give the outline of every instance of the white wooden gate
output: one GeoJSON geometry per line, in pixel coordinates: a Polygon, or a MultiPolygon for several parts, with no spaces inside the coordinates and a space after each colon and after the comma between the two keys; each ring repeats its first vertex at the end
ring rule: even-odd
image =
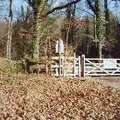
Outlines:
{"type": "Polygon", "coordinates": [[[52,59],[52,67],[51,65],[53,75],[58,76],[75,76],[73,77],[77,76],[81,76],[81,69],[80,60],[80,56],[78,57],[73,56],[75,57],[69,57],[60,56],[56,57],[52,57],[51,61],[52,59]]]}
{"type": "Polygon", "coordinates": [[[89,76],[120,76],[120,59],[101,58],[85,58],[85,57],[83,54],[81,58],[80,56],[78,57],[66,57],[62,56],[52,57],[52,64],[51,66],[53,75],[58,76],[80,76],[78,77],[83,76],[81,77],[89,76]]]}
{"type": "Polygon", "coordinates": [[[83,69],[84,67],[83,72],[84,72],[83,76],[85,77],[86,76],[119,76],[120,74],[120,59],[115,59],[103,58],[99,59],[101,58],[85,58],[83,55],[84,59],[84,65],[83,69]]]}

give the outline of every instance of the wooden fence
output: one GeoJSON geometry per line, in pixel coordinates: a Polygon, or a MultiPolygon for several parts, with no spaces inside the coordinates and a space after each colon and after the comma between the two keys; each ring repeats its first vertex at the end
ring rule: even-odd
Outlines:
{"type": "Polygon", "coordinates": [[[80,55],[79,57],[73,56],[75,57],[66,57],[62,56],[52,57],[51,59],[52,63],[51,67],[52,69],[52,73],[56,76],[80,76],[78,77],[83,76],[81,77],[90,76],[120,76],[120,59],[103,58],[85,58],[85,57],[83,54],[80,58],[80,55]]]}

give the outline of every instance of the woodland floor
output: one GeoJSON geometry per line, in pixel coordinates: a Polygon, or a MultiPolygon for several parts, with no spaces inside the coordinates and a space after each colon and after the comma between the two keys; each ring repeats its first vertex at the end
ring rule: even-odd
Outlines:
{"type": "Polygon", "coordinates": [[[111,81],[111,78],[60,78],[52,77],[44,75],[10,75],[6,74],[8,75],[1,75],[0,78],[0,120],[120,120],[120,91],[119,87],[120,86],[116,87],[117,83],[120,83],[118,78],[113,78],[111,81]],[[116,82],[116,85],[111,84],[116,82]]]}

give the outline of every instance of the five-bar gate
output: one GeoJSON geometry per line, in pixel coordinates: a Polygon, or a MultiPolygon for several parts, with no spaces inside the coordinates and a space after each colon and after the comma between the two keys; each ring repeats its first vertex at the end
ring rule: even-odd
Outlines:
{"type": "Polygon", "coordinates": [[[120,59],[116,59],[104,58],[84,58],[84,76],[119,76],[120,74],[120,59]]]}

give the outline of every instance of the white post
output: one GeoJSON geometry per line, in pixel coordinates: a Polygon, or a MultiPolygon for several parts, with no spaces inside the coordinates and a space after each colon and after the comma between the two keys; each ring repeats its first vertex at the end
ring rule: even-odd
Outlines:
{"type": "MultiPolygon", "coordinates": [[[[56,61],[55,66],[56,64],[55,72],[56,76],[59,76],[59,70],[58,65],[59,67],[59,62],[57,63],[56,61]]],[[[58,59],[59,61],[59,58],[58,59]]]]}
{"type": "Polygon", "coordinates": [[[81,70],[80,59],[80,55],[78,60],[79,68],[78,66],[79,78],[81,75],[81,70]]]}
{"type": "Polygon", "coordinates": [[[74,78],[76,75],[76,56],[74,52],[74,78]]]}
{"type": "Polygon", "coordinates": [[[61,77],[61,54],[59,57],[59,73],[61,77]]]}

